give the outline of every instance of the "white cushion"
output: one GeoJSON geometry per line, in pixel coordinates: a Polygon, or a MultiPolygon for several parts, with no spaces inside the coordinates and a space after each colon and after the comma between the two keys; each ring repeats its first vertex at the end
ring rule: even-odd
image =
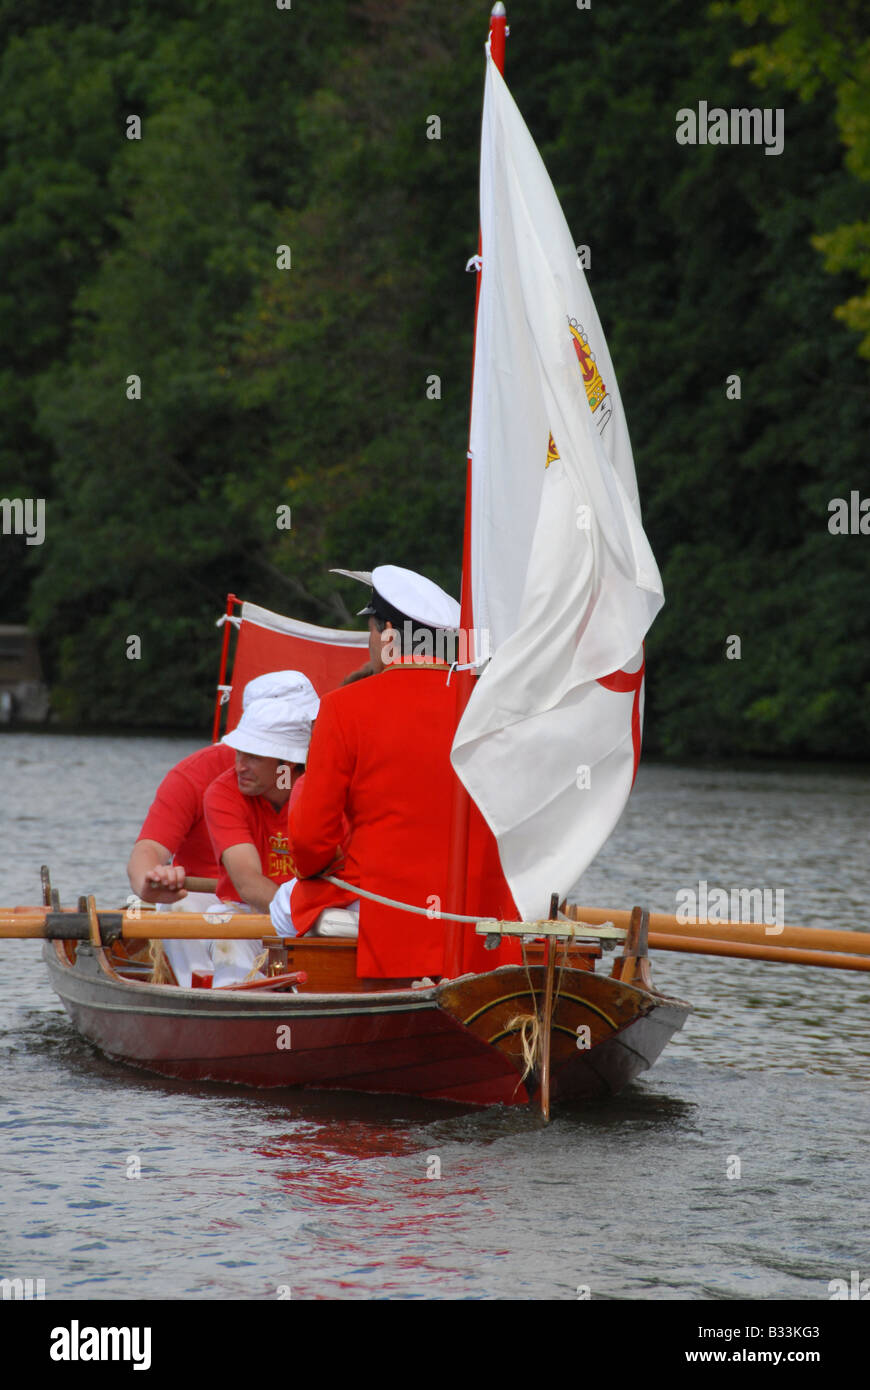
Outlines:
{"type": "Polygon", "coordinates": [[[350,939],[358,939],[358,903],[355,911],[342,908],[326,909],[321,913],[309,935],[350,939]]]}

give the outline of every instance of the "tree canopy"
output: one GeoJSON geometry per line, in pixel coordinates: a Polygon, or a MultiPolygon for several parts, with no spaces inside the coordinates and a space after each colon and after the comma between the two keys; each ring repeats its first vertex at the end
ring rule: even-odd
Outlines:
{"type": "MultiPolygon", "coordinates": [[[[46,498],[46,543],[0,538],[0,583],[7,620],[30,621],[40,634],[59,714],[76,723],[206,727],[219,650],[213,625],[228,591],[313,622],[350,625],[348,589],[328,569],[405,563],[458,590],[474,296],[464,264],[476,248],[478,148],[487,6],[432,6],[422,0],[327,0],[286,10],[205,0],[184,7],[134,0],[25,8],[0,0],[0,253],[8,267],[0,317],[0,493],[46,498]],[[128,635],[141,637],[141,660],[128,660],[128,635]]],[[[663,574],[667,602],[648,639],[647,746],[666,754],[864,756],[870,754],[870,536],[829,531],[829,503],[866,485],[869,236],[864,181],[870,174],[867,50],[856,4],[837,7],[842,21],[819,42],[822,0],[743,1],[708,12],[687,0],[614,0],[585,12],[545,0],[511,18],[506,76],[550,172],[576,240],[591,246],[590,285],[605,328],[631,430],[646,527],[663,574]],[[785,148],[774,157],[759,146],[679,145],[675,113],[703,101],[725,109],[768,105],[785,111],[785,148]]]]}

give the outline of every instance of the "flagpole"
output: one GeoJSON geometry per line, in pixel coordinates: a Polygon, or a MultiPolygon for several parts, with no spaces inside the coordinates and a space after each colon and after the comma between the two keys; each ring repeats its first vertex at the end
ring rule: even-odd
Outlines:
{"type": "MultiPolygon", "coordinates": [[[[451,828],[448,865],[448,910],[464,914],[466,901],[470,798],[459,777],[455,775],[451,814],[451,828]]],[[[470,454],[467,459],[461,598],[460,630],[466,634],[467,661],[473,659],[471,651],[471,634],[474,628],[471,555],[471,502],[472,468],[470,454]]],[[[489,33],[491,55],[500,73],[504,74],[507,22],[505,7],[502,0],[498,0],[491,11],[489,33]]],[[[464,927],[461,923],[447,923],[445,928],[444,975],[454,979],[462,970],[464,927]]],[[[469,669],[454,674],[456,715],[455,724],[457,728],[473,690],[474,676],[469,669]]],[[[481,237],[479,229],[476,283],[471,393],[473,398],[474,361],[481,282],[481,237]]]]}

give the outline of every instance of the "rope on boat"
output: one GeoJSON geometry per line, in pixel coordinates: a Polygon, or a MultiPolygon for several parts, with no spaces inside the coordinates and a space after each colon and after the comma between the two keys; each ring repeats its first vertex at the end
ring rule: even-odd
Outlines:
{"type": "Polygon", "coordinates": [[[249,972],[244,978],[243,983],[249,983],[259,976],[265,963],[268,958],[268,950],[265,949],[255,957],[252,967],[249,972]]]}
{"type": "Polygon", "coordinates": [[[450,920],[474,924],[492,919],[451,913],[444,911],[410,905],[369,891],[331,875],[317,875],[322,879],[351,893],[397,909],[439,920],[450,920]]]}
{"type": "Polygon", "coordinates": [[[170,984],[175,983],[175,978],[168,961],[164,948],[162,939],[157,938],[150,938],[148,942],[148,953],[152,965],[151,984],[170,984]]]}
{"type": "Polygon", "coordinates": [[[506,1024],[507,1031],[518,1030],[523,1054],[524,1068],[520,1080],[524,1083],[532,1071],[538,1066],[541,1047],[541,1023],[537,1013],[531,1014],[518,1014],[512,1017],[506,1024]]]}
{"type": "MultiPolygon", "coordinates": [[[[542,1059],[543,1026],[540,1014],[536,1011],[529,1014],[516,1014],[506,1023],[506,1030],[518,1030],[523,1055],[524,1067],[520,1080],[524,1083],[533,1070],[539,1071],[542,1059]]],[[[553,999],[553,1017],[555,1015],[561,993],[566,962],[566,958],[563,952],[555,985],[553,999]]],[[[531,976],[525,942],[522,942],[522,957],[530,996],[534,1005],[536,996],[531,976]]]]}
{"type": "MultiPolygon", "coordinates": [[[[474,924],[491,922],[496,923],[496,919],[491,917],[471,916],[415,906],[369,891],[331,875],[322,874],[315,876],[353,894],[396,909],[427,917],[436,920],[448,920],[474,924]]],[[[583,936],[582,928],[586,925],[588,934],[588,924],[578,923],[560,914],[560,920],[564,920],[570,931],[566,930],[566,935],[583,936]]],[[[534,933],[534,928],[542,925],[550,920],[546,918],[527,922],[516,923],[512,922],[511,926],[522,925],[528,926],[530,935],[534,933]]]]}

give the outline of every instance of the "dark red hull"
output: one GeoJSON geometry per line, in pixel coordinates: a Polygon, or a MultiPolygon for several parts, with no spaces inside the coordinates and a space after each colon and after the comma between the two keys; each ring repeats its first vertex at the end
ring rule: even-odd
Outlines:
{"type": "MultiPolygon", "coordinates": [[[[478,1003],[482,983],[491,983],[492,1001],[470,1011],[477,1022],[504,999],[514,1000],[529,975],[512,967],[438,987],[337,994],[186,990],[120,978],[106,963],[104,953],[81,945],[73,963],[60,943],[46,944],[45,955],[53,985],[78,1031],[112,1057],[170,1077],[238,1083],[258,1087],[307,1087],[401,1094],[477,1104],[524,1104],[533,1098],[538,1085],[534,1072],[524,1083],[516,1049],[494,1044],[486,1028],[473,1031],[456,1013],[478,1003]]],[[[689,1007],[588,973],[570,970],[575,989],[619,992],[623,1018],[610,1017],[605,1009],[572,993],[578,1016],[606,1015],[610,1033],[585,1052],[572,1045],[554,1062],[553,1099],[615,1093],[651,1064],[686,1017],[689,1007]]],[[[573,1021],[561,1032],[574,1033],[573,1021]]]]}

